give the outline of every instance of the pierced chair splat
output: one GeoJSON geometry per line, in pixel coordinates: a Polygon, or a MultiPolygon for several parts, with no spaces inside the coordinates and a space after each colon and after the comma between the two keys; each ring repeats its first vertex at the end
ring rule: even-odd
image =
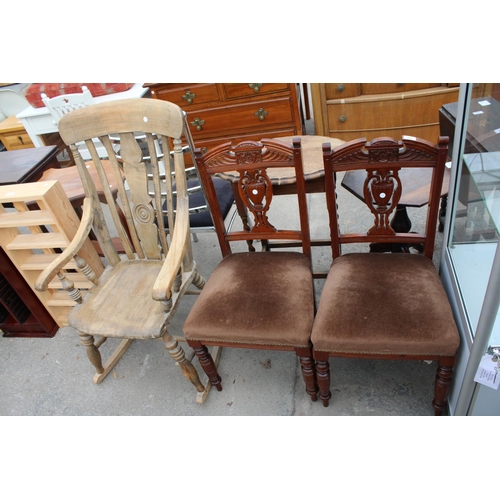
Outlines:
{"type": "Polygon", "coordinates": [[[199,170],[213,218],[223,257],[222,261],[215,269],[190,312],[184,325],[184,332],[187,342],[194,350],[212,385],[222,391],[221,378],[206,346],[222,346],[252,349],[295,351],[299,360],[307,392],[313,401],[317,399],[317,387],[310,337],[314,314],[314,291],[311,264],[311,249],[300,139],[295,139],[291,148],[278,141],[264,140],[260,143],[248,141],[232,146],[228,142],[203,155],[198,148],[196,154],[199,170]],[[270,219],[269,209],[273,198],[270,170],[281,167],[294,168],[297,180],[297,219],[301,229],[277,229],[270,219]],[[230,171],[239,173],[238,187],[240,196],[254,220],[251,230],[226,230],[213,181],[215,174],[230,171]],[[231,245],[257,239],[297,241],[303,251],[249,252],[235,252],[231,245]]]}
{"type": "MultiPolygon", "coordinates": [[[[184,376],[197,388],[197,402],[203,402],[210,386],[202,383],[195,368],[179,344],[183,336],[173,336],[169,331],[169,325],[184,295],[188,293],[198,293],[205,283],[193,259],[189,229],[188,199],[181,142],[183,131],[183,116],[180,107],[164,101],[140,98],[112,101],[78,109],[62,117],[59,123],[60,132],[65,142],[71,147],[86,195],[80,227],[75,238],[57,260],[42,273],[35,286],[39,290],[45,290],[51,280],[76,253],[92,228],[108,264],[97,283],[75,307],[69,318],[69,325],[76,329],[96,371],[93,382],[100,383],[112,369],[134,339],[161,339],[171,356],[178,364],[184,376]],[[173,143],[173,159],[161,166],[170,174],[174,168],[177,182],[177,210],[175,218],[171,219],[171,233],[167,236],[163,223],[162,206],[164,202],[160,188],[160,157],[170,158],[169,143],[173,143]],[[81,157],[77,144],[84,141],[97,171],[109,209],[109,215],[105,219],[94,180],[81,157]],[[115,205],[106,169],[94,145],[95,138],[105,147],[114,175],[114,180],[125,218],[124,222],[115,205]],[[114,352],[104,364],[98,347],[108,338],[123,339],[114,352]],[[143,151],[136,140],[136,136],[145,136],[149,159],[147,163],[143,160],[143,151]],[[112,240],[112,234],[119,238],[125,254],[119,255],[112,240]],[[120,158],[115,154],[112,136],[120,139],[120,158]],[[188,290],[191,284],[198,289],[188,290]]],[[[171,194],[166,203],[172,204],[171,194]]]]}
{"type": "Polygon", "coordinates": [[[329,217],[333,261],[323,289],[311,336],[316,364],[320,398],[327,407],[331,398],[329,357],[338,357],[438,361],[433,403],[436,416],[444,413],[457,350],[459,346],[459,336],[448,299],[432,260],[443,177],[447,155],[448,137],[440,137],[437,145],[421,139],[405,137],[400,142],[386,136],[368,142],[363,138],[346,143],[332,150],[329,144],[323,144],[326,193],[329,217]],[[398,205],[402,190],[403,170],[417,168],[429,169],[431,173],[429,197],[425,227],[420,233],[398,233],[391,227],[389,219],[398,205]],[[337,199],[337,178],[340,172],[365,171],[364,195],[367,211],[366,219],[360,211],[357,217],[358,221],[367,220],[367,232],[348,232],[343,224],[343,208],[337,199]],[[372,253],[362,250],[372,243],[385,244],[423,245],[423,253],[372,253]],[[357,244],[353,251],[349,244],[357,244]]]}

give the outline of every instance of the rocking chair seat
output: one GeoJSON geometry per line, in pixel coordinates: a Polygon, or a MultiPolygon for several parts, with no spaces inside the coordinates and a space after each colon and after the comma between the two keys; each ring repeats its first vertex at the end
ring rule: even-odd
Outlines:
{"type": "Polygon", "coordinates": [[[108,267],[99,279],[99,285],[93,288],[85,295],[81,304],[76,305],[71,313],[68,321],[70,326],[85,334],[131,339],[151,339],[161,337],[161,327],[165,320],[166,316],[159,301],[153,300],[151,291],[164,261],[142,260],[122,262],[113,267],[108,267]],[[136,317],[139,312],[141,317],[136,317]]]}
{"type": "Polygon", "coordinates": [[[309,259],[303,254],[296,252],[248,252],[231,254],[225,257],[215,270],[194,305],[184,325],[184,334],[188,340],[199,340],[208,345],[212,342],[219,343],[269,345],[295,347],[306,347],[310,345],[310,337],[314,316],[314,306],[313,283],[309,259]]]}
{"type": "Polygon", "coordinates": [[[334,260],[322,292],[322,296],[311,338],[316,351],[324,351],[334,355],[338,353],[422,356],[453,356],[459,345],[459,338],[449,302],[432,261],[422,255],[406,254],[353,253],[341,256],[334,260]],[[336,304],[342,307],[331,307],[336,304]]]}

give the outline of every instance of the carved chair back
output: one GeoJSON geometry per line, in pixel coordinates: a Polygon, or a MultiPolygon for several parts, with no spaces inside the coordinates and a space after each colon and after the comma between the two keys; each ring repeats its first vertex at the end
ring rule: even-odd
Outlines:
{"type": "Polygon", "coordinates": [[[400,142],[386,136],[368,142],[363,138],[348,142],[331,150],[330,144],[323,144],[323,153],[325,173],[325,183],[330,226],[333,258],[340,257],[342,245],[354,243],[402,243],[408,245],[423,245],[425,256],[432,259],[441,191],[447,153],[448,137],[440,137],[437,146],[426,140],[404,137],[400,142]],[[401,177],[402,169],[428,168],[432,169],[425,232],[421,233],[406,233],[396,232],[390,225],[390,218],[394,214],[404,189],[401,177]],[[373,225],[364,233],[353,233],[341,232],[342,219],[337,206],[337,179],[339,172],[366,171],[363,192],[364,200],[374,219],[373,225]]]}
{"type": "MultiPolygon", "coordinates": [[[[183,112],[179,107],[169,102],[150,99],[129,99],[98,104],[76,110],[64,116],[59,123],[60,133],[65,142],[71,146],[87,198],[93,198],[94,210],[94,221],[93,228],[102,250],[110,265],[115,265],[121,261],[116,248],[120,247],[129,260],[145,259],[162,260],[168,252],[171,235],[166,233],[162,208],[163,204],[167,205],[170,229],[180,221],[174,219],[172,187],[175,182],[178,209],[188,203],[184,167],[184,159],[181,140],[184,130],[183,112]],[[76,145],[82,141],[86,143],[102,184],[109,209],[109,217],[105,218],[97,196],[96,188],[76,145]],[[105,147],[118,189],[118,199],[123,215],[117,210],[109,185],[113,184],[108,177],[94,143],[95,138],[105,147]],[[116,237],[120,240],[117,246],[116,237]]],[[[186,235],[181,251],[186,252],[185,259],[192,261],[189,233],[189,223],[187,211],[183,212],[182,229],[186,235]]]]}
{"type": "Polygon", "coordinates": [[[260,240],[281,240],[298,242],[302,247],[303,254],[311,257],[311,247],[300,139],[295,137],[292,148],[280,142],[263,138],[261,142],[245,141],[238,144],[225,143],[203,155],[199,149],[195,150],[199,171],[213,219],[223,257],[232,253],[230,242],[260,240]],[[301,229],[277,229],[269,219],[269,211],[273,197],[272,172],[273,168],[289,168],[295,170],[298,202],[298,215],[301,229]],[[239,231],[226,229],[213,182],[213,175],[229,173],[237,187],[239,197],[249,213],[253,216],[253,224],[246,230],[239,231]]]}

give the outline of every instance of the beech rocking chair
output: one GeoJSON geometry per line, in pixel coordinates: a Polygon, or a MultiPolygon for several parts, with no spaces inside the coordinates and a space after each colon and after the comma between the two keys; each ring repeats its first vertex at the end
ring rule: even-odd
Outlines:
{"type": "Polygon", "coordinates": [[[181,139],[184,132],[183,112],[179,107],[169,102],[151,99],[128,99],[97,104],[72,111],[61,118],[59,125],[60,134],[73,153],[86,195],[80,227],[75,238],[57,260],[42,273],[36,283],[37,290],[45,290],[52,279],[59,274],[62,279],[71,279],[71,274],[62,275],[61,270],[77,253],[92,228],[109,265],[93,288],[83,297],[75,293],[69,294],[77,303],[69,317],[69,325],[77,330],[91,362],[97,370],[93,382],[100,383],[111,370],[132,342],[137,339],[162,339],[166,348],[185,376],[198,390],[197,402],[203,402],[210,386],[202,384],[194,367],[178,343],[183,337],[175,337],[167,330],[183,296],[188,293],[200,293],[188,289],[192,284],[201,290],[206,282],[199,273],[192,254],[189,224],[188,199],[181,139]],[[76,145],[82,141],[86,144],[100,179],[108,205],[110,216],[105,218],[94,183],[76,145]],[[124,225],[114,202],[106,172],[95,146],[95,138],[105,147],[112,166],[120,204],[127,220],[124,225]],[[167,180],[175,173],[177,200],[177,210],[174,218],[171,183],[164,192],[169,209],[169,235],[165,231],[162,207],[165,202],[161,187],[160,170],[168,173],[167,180]],[[119,338],[123,340],[108,360],[104,364],[98,347],[108,338],[119,338]],[[120,238],[124,254],[118,254],[112,241],[113,232],[120,238]],[[120,158],[116,154],[112,137],[120,137],[120,158]],[[148,162],[143,161],[144,142],[148,149],[148,162]],[[145,139],[140,146],[136,140],[139,136],[145,139]],[[173,142],[173,156],[168,148],[173,142]]]}

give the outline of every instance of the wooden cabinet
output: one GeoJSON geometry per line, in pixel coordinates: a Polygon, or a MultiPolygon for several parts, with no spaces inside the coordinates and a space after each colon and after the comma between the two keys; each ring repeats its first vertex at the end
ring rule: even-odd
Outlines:
{"type": "Polygon", "coordinates": [[[458,100],[458,84],[424,83],[386,83],[353,83],[349,84],[323,83],[321,84],[311,84],[311,90],[316,134],[333,137],[347,141],[365,136],[368,140],[381,136],[388,136],[398,139],[403,135],[416,136],[436,143],[439,135],[439,110],[443,104],[458,100]]]}
{"type": "Polygon", "coordinates": [[[10,151],[20,149],[33,148],[34,146],[20,119],[16,118],[16,116],[11,116],[4,120],[0,124],[0,140],[4,145],[6,149],[10,151]]]}
{"type": "Polygon", "coordinates": [[[169,101],[178,105],[187,113],[188,123],[196,146],[206,150],[228,141],[248,139],[253,140],[303,134],[303,122],[300,110],[298,86],[293,83],[265,83],[261,84],[235,83],[212,83],[204,84],[196,83],[184,84],[162,83],[148,83],[153,98],[169,101]]]}

